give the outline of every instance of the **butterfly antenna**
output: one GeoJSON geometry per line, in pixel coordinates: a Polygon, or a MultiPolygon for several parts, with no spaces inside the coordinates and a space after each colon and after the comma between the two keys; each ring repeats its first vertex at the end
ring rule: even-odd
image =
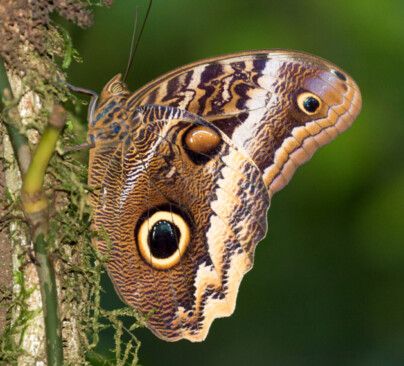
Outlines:
{"type": "Polygon", "coordinates": [[[124,75],[123,81],[125,81],[129,72],[131,66],[133,62],[142,34],[145,27],[146,22],[151,9],[152,1],[153,0],[149,0],[149,4],[139,35],[136,43],[134,47],[135,39],[135,37],[137,25],[138,15],[138,7],[136,7],[136,15],[133,34],[132,37],[131,46],[128,64],[124,75]]]}

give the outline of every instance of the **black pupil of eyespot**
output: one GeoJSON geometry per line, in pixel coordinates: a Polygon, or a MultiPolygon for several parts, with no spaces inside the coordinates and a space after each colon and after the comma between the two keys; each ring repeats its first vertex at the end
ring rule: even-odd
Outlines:
{"type": "Polygon", "coordinates": [[[165,220],[160,220],[153,226],[149,234],[149,245],[152,256],[161,259],[167,258],[174,254],[178,249],[178,244],[180,237],[180,232],[177,226],[170,222],[165,220]]]}
{"type": "Polygon", "coordinates": [[[309,98],[306,98],[303,104],[303,105],[306,110],[307,111],[311,113],[315,112],[317,110],[319,106],[319,102],[316,98],[312,97],[307,97],[309,98]]]}

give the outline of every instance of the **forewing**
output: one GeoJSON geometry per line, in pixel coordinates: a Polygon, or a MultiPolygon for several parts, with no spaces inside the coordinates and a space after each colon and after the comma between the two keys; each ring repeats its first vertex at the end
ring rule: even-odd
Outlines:
{"type": "Polygon", "coordinates": [[[128,101],[128,107],[151,104],[169,106],[183,109],[203,117],[221,130],[252,158],[262,172],[263,177],[271,195],[287,184],[297,167],[309,159],[319,147],[329,142],[339,134],[349,128],[361,109],[361,96],[355,81],[347,74],[336,66],[323,59],[303,52],[282,50],[262,50],[234,54],[203,60],[172,71],[146,85],[135,93],[128,101]],[[321,107],[314,114],[308,113],[299,104],[299,97],[305,93],[311,93],[320,99],[321,107]]]}

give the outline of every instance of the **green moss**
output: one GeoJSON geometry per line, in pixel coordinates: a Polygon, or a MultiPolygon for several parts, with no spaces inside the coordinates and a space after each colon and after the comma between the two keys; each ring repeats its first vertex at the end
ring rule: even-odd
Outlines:
{"type": "MultiPolygon", "coordinates": [[[[49,254],[54,264],[59,290],[59,310],[64,325],[62,329],[65,345],[72,336],[68,325],[74,322],[75,336],[78,335],[81,351],[74,356],[74,364],[88,364],[92,360],[105,363],[104,358],[96,352],[100,332],[108,328],[115,329],[115,359],[112,364],[122,365],[127,364],[136,365],[138,360],[137,354],[140,344],[133,331],[144,324],[144,318],[138,316],[134,309],[126,308],[114,311],[106,311],[100,304],[100,298],[103,290],[100,284],[101,275],[105,270],[104,265],[108,258],[99,256],[91,243],[92,238],[104,234],[94,232],[90,227],[92,213],[88,197],[90,190],[87,184],[87,165],[76,159],[77,153],[63,153],[63,146],[68,146],[85,136],[77,136],[76,124],[69,122],[62,135],[48,166],[43,187],[50,207],[47,240],[49,254]],[[132,317],[134,325],[129,329],[125,328],[122,321],[123,317],[132,317]]],[[[42,54],[33,49],[29,54],[22,83],[39,97],[43,108],[33,115],[26,125],[18,125],[18,135],[27,135],[30,130],[38,131],[40,135],[44,132],[53,106],[57,104],[64,104],[67,109],[76,100],[58,78],[63,75],[62,70],[68,67],[73,60],[79,60],[79,56],[73,48],[71,38],[65,29],[50,25],[48,31],[53,36],[52,40],[46,43],[47,51],[42,54]]],[[[29,322],[39,314],[42,310],[28,311],[27,300],[35,288],[27,290],[24,281],[24,264],[29,260],[26,247],[15,238],[16,247],[22,267],[14,271],[14,286],[18,286],[19,292],[4,289],[0,291],[0,304],[7,306],[8,322],[0,343],[0,362],[6,364],[15,364],[19,356],[24,353],[21,343],[29,322]]],[[[4,206],[12,216],[23,217],[19,205],[21,199],[8,192],[4,206]]],[[[3,120],[8,118],[8,111],[17,106],[22,96],[17,97],[8,101],[2,111],[3,120]]],[[[24,221],[16,219],[16,223],[30,243],[30,230],[24,221]]],[[[70,111],[69,117],[70,121],[74,119],[74,111],[70,111]]],[[[15,235],[10,230],[10,236],[15,235]]]]}

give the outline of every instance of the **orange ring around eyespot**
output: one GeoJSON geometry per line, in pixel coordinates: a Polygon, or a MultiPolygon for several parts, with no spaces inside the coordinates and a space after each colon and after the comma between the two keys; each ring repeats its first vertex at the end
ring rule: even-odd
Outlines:
{"type": "Polygon", "coordinates": [[[175,213],[167,211],[158,211],[142,223],[139,229],[137,237],[138,241],[138,246],[140,253],[144,260],[150,264],[153,268],[162,270],[171,268],[179,262],[183,255],[190,241],[190,230],[188,225],[182,217],[175,213]],[[165,258],[157,258],[153,256],[150,250],[148,238],[150,231],[157,222],[163,220],[167,221],[175,225],[178,229],[180,233],[178,247],[177,251],[169,257],[165,258]]]}

